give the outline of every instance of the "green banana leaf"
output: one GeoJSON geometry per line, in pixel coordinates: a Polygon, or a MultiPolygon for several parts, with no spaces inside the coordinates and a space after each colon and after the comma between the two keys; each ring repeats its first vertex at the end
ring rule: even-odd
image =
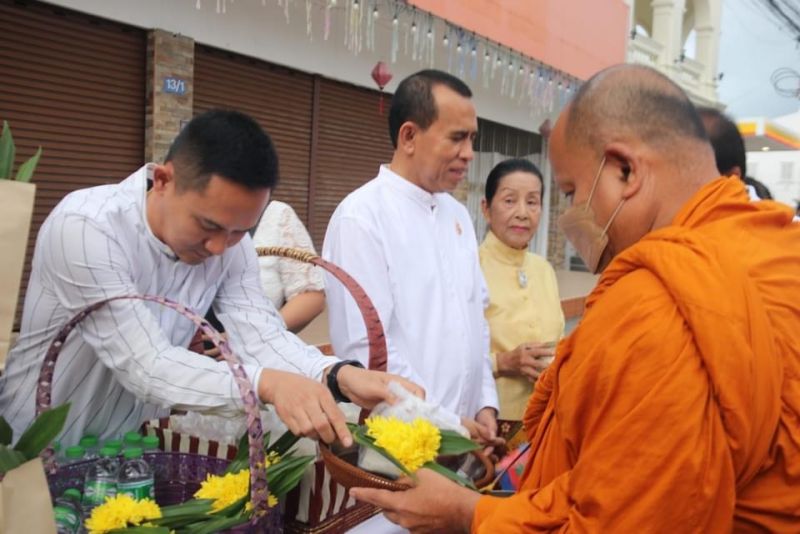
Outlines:
{"type": "Polygon", "coordinates": [[[0,179],[12,179],[12,170],[15,157],[15,146],[11,132],[9,127],[7,121],[3,121],[2,135],[0,133],[0,179]]]}
{"type": "Polygon", "coordinates": [[[42,153],[42,149],[40,146],[34,155],[23,164],[20,167],[17,172],[15,180],[19,182],[30,182],[36,167],[37,166],[42,153]]]}
{"type": "Polygon", "coordinates": [[[5,419],[0,415],[0,445],[10,445],[13,439],[13,430],[5,419]]]}
{"type": "Polygon", "coordinates": [[[22,435],[14,448],[25,456],[28,461],[38,456],[44,448],[53,441],[63,428],[70,407],[70,403],[67,403],[56,408],[53,408],[41,414],[22,435]]]}

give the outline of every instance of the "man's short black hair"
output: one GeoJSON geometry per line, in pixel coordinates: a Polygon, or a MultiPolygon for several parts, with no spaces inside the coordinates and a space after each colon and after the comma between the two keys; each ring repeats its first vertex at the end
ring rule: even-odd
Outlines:
{"type": "Polygon", "coordinates": [[[393,146],[397,149],[397,143],[400,127],[409,120],[425,131],[437,118],[438,112],[432,90],[435,85],[443,85],[464,97],[471,98],[472,93],[468,86],[458,78],[448,73],[432,69],[420,71],[402,80],[392,98],[392,102],[389,114],[389,132],[393,146]]]}
{"type": "Polygon", "coordinates": [[[532,174],[538,178],[542,186],[540,201],[544,194],[544,182],[539,168],[533,163],[528,160],[520,158],[511,158],[503,161],[497,164],[489,173],[485,186],[485,199],[487,204],[491,204],[503,177],[514,172],[520,171],[532,174]]]}
{"type": "Polygon", "coordinates": [[[172,161],[175,167],[178,190],[204,190],[212,176],[216,175],[252,190],[272,189],[277,185],[279,174],[278,156],[269,136],[254,119],[240,112],[228,110],[211,110],[195,117],[186,125],[173,142],[164,162],[172,161]]]}
{"type": "Polygon", "coordinates": [[[710,107],[699,107],[698,112],[703,120],[708,136],[714,151],[717,168],[722,175],[729,175],[734,167],[739,167],[741,177],[746,177],[746,154],[744,141],[735,123],[727,116],[718,110],[710,107]]]}

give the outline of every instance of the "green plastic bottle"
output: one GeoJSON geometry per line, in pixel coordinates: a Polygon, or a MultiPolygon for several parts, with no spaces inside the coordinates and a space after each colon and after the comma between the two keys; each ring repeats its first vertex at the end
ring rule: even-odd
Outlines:
{"type": "Polygon", "coordinates": [[[53,510],[57,529],[57,534],[77,534],[80,530],[82,522],[81,497],[80,490],[71,488],[64,491],[61,497],[56,499],[53,510]]]}
{"type": "Polygon", "coordinates": [[[131,448],[124,451],[124,456],[125,460],[120,468],[117,486],[117,490],[118,494],[127,494],[138,500],[146,498],[155,499],[154,488],[154,475],[152,470],[148,464],[143,458],[142,448],[131,448]]]}
{"type": "Polygon", "coordinates": [[[63,464],[69,464],[79,462],[85,459],[85,448],[79,445],[68,447],[65,451],[63,464]]]}
{"type": "Polygon", "coordinates": [[[117,457],[117,451],[112,448],[103,448],[100,452],[100,456],[89,468],[86,473],[83,500],[84,513],[89,515],[92,509],[104,503],[106,498],[115,496],[117,492],[117,485],[120,466],[117,457]]]}
{"type": "Polygon", "coordinates": [[[93,459],[98,457],[99,447],[99,441],[97,435],[89,435],[87,434],[82,437],[79,443],[85,450],[85,455],[86,459],[93,459]]]}

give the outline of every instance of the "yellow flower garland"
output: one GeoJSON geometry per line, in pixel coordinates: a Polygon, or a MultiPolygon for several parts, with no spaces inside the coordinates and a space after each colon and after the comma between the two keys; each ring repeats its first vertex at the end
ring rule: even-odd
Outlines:
{"type": "MultiPolygon", "coordinates": [[[[245,469],[235,473],[229,473],[223,476],[208,475],[205,481],[201,483],[201,488],[194,494],[194,498],[213,500],[211,514],[220,511],[243,498],[249,492],[250,474],[249,470],[245,469]]],[[[279,462],[280,458],[274,451],[265,458],[264,467],[268,467],[279,462]]],[[[267,497],[270,508],[278,503],[276,497],[271,494],[267,497]]]]}
{"type": "Polygon", "coordinates": [[[133,526],[138,526],[147,520],[157,519],[162,516],[160,508],[154,501],[147,499],[137,500],[126,494],[121,494],[114,497],[107,497],[105,503],[93,509],[90,517],[86,520],[85,525],[90,534],[103,534],[112,530],[133,526]]]}
{"type": "Polygon", "coordinates": [[[388,417],[374,416],[366,419],[367,435],[374,439],[376,445],[384,449],[403,465],[410,472],[415,472],[426,463],[435,460],[441,443],[441,435],[439,429],[426,419],[418,418],[411,423],[404,422],[395,417],[388,417]]]}

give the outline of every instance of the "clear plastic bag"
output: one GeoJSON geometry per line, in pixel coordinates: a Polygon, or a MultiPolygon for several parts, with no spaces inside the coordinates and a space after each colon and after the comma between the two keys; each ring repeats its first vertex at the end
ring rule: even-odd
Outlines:
{"type": "MultiPolygon", "coordinates": [[[[391,382],[388,387],[398,400],[395,404],[381,403],[372,411],[371,416],[395,417],[404,422],[412,422],[418,418],[426,419],[441,430],[451,430],[469,438],[469,431],[461,425],[459,416],[439,406],[430,403],[414,395],[397,383],[391,382]]],[[[379,453],[369,448],[361,446],[359,450],[358,466],[365,470],[394,478],[399,477],[402,473],[394,464],[379,453]]]]}

